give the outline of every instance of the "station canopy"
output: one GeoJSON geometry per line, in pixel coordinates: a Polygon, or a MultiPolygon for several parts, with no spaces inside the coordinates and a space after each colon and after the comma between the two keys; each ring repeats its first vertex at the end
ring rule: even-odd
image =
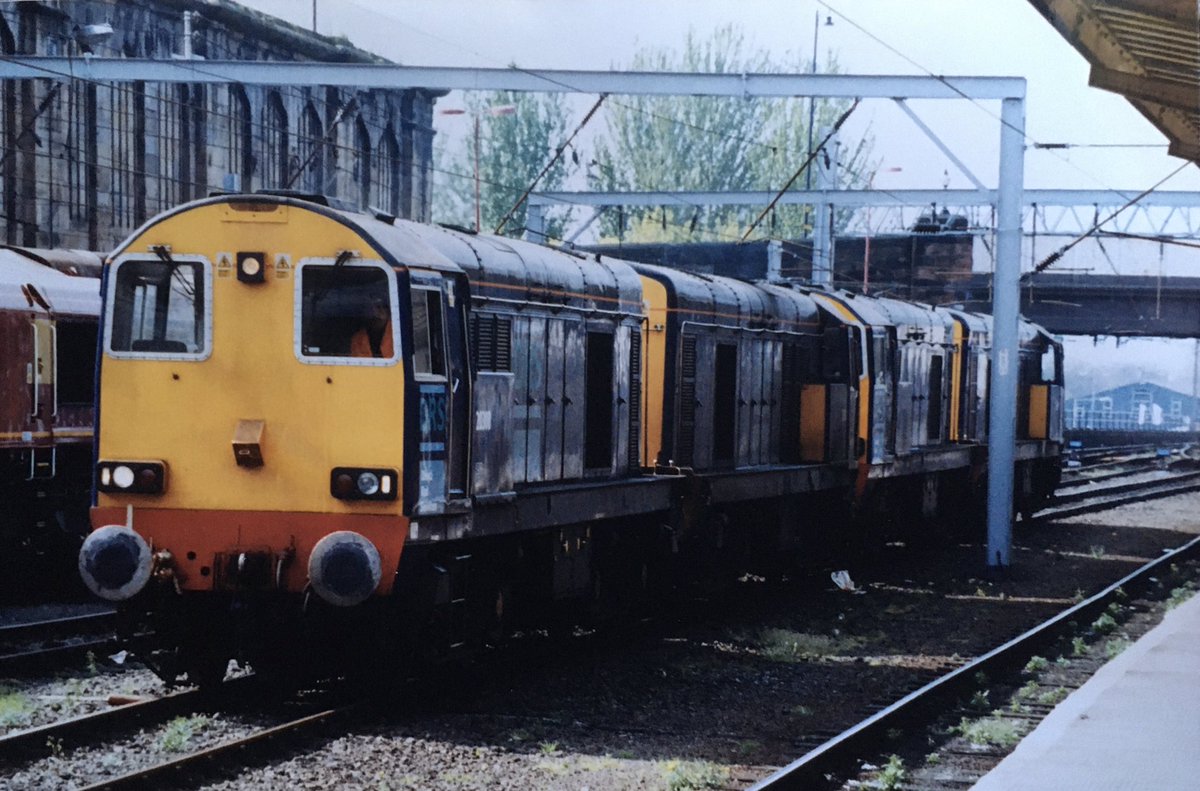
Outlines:
{"type": "Polygon", "coordinates": [[[1200,164],[1200,25],[1197,0],[1029,0],[1032,4],[1091,64],[1089,85],[1122,94],[1168,138],[1170,154],[1200,164]]]}

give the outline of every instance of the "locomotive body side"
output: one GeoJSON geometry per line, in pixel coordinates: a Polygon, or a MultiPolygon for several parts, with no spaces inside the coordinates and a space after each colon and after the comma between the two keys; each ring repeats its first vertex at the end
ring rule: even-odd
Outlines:
{"type": "Polygon", "coordinates": [[[418,635],[419,650],[429,654],[471,645],[523,622],[543,623],[569,611],[614,609],[646,588],[645,567],[661,539],[661,526],[672,506],[672,481],[642,476],[653,401],[662,399],[662,382],[647,367],[647,356],[662,355],[659,339],[649,330],[641,280],[625,262],[575,255],[509,239],[410,223],[398,223],[463,271],[467,290],[471,406],[465,420],[470,438],[469,501],[464,508],[420,515],[414,522],[398,581],[406,633],[418,635]]]}
{"type": "Polygon", "coordinates": [[[819,382],[821,325],[816,306],[809,297],[793,291],[639,264],[635,266],[654,297],[649,322],[653,331],[662,332],[663,353],[651,355],[650,381],[663,381],[662,391],[670,395],[661,402],[661,431],[650,440],[660,449],[654,461],[660,467],[684,469],[703,474],[797,464],[801,455],[801,392],[805,383],[819,382]]]}

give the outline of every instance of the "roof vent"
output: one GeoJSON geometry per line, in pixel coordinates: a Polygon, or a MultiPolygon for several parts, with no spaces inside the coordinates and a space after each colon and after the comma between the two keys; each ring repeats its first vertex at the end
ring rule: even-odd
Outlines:
{"type": "Polygon", "coordinates": [[[368,213],[372,215],[375,219],[388,224],[394,225],[398,216],[394,214],[375,207],[368,207],[368,213]]]}
{"type": "Polygon", "coordinates": [[[357,206],[336,197],[319,193],[311,193],[298,190],[278,189],[259,189],[256,194],[288,198],[312,203],[344,211],[357,213],[361,211],[357,206]]]}

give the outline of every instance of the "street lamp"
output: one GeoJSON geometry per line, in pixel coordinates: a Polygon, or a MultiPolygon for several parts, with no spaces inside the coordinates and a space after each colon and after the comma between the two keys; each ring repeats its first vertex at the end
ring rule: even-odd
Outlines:
{"type": "Polygon", "coordinates": [[[470,110],[459,108],[452,108],[439,111],[443,115],[471,115],[473,119],[473,144],[474,155],[473,166],[475,209],[475,233],[481,232],[480,158],[480,116],[485,113],[493,117],[511,115],[515,114],[517,109],[515,105],[497,105],[475,110],[470,110]]]}
{"type": "MultiPolygon", "coordinates": [[[[813,140],[815,117],[815,97],[809,96],[809,116],[808,123],[806,156],[811,158],[813,149],[813,140]]],[[[820,14],[819,10],[814,13],[814,32],[812,57],[810,73],[815,74],[817,70],[817,60],[818,36],[821,25],[819,18],[820,14]]],[[[806,171],[805,190],[812,190],[812,167],[811,162],[806,171]]],[[[833,26],[832,17],[828,14],[824,26],[833,26]]],[[[809,222],[804,224],[808,226],[809,222]]]]}
{"type": "MultiPolygon", "coordinates": [[[[867,295],[869,288],[870,242],[871,238],[871,206],[869,202],[866,207],[866,227],[864,241],[863,276],[862,287],[862,293],[867,295]]],[[[869,178],[867,188],[868,192],[873,190],[874,177],[880,173],[893,173],[902,171],[902,167],[892,167],[874,171],[869,178]]]]}

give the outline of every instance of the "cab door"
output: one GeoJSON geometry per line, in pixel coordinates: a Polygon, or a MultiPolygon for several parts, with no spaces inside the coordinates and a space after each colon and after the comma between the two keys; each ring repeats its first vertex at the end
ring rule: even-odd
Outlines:
{"type": "Polygon", "coordinates": [[[410,309],[412,333],[412,363],[418,402],[417,451],[418,481],[416,507],[417,513],[436,513],[464,508],[468,505],[467,486],[467,423],[470,410],[470,385],[466,357],[465,296],[457,276],[413,271],[410,275],[410,309]]]}

